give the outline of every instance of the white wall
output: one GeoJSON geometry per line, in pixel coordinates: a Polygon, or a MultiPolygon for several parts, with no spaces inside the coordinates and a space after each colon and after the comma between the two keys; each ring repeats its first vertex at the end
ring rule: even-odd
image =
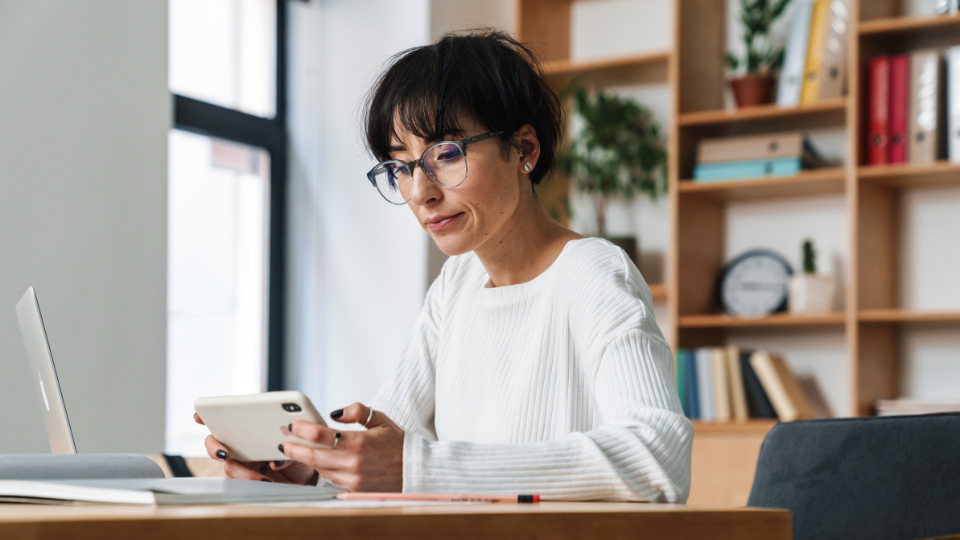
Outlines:
{"type": "Polygon", "coordinates": [[[163,448],[165,355],[166,183],[167,133],[171,123],[171,102],[167,87],[167,3],[163,0],[132,2],[120,0],[6,0],[0,3],[0,198],[0,453],[40,453],[49,451],[13,308],[29,284],[37,290],[78,448],[82,452],[158,452],[163,448]]]}
{"type": "Polygon", "coordinates": [[[424,298],[428,239],[409,209],[388,205],[364,177],[375,163],[363,146],[362,106],[371,85],[389,57],[408,48],[429,42],[429,4],[428,0],[374,1],[329,0],[290,4],[290,91],[289,108],[291,149],[290,168],[290,253],[287,386],[306,392],[323,414],[356,401],[370,400],[396,364],[410,334],[424,298]]]}

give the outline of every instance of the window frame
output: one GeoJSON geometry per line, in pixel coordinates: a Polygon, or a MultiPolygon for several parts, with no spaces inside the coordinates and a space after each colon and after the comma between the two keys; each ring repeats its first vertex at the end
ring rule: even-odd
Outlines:
{"type": "Polygon", "coordinates": [[[273,118],[266,118],[173,93],[174,117],[173,128],[265,149],[270,155],[270,195],[267,306],[266,391],[283,390],[285,294],[286,290],[286,255],[287,161],[288,157],[286,104],[287,10],[286,0],[276,0],[276,63],[275,114],[273,118]]]}

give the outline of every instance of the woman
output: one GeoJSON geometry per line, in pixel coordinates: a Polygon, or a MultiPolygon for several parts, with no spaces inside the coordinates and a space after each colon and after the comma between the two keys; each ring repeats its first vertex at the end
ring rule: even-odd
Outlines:
{"type": "Polygon", "coordinates": [[[330,414],[338,422],[364,424],[368,431],[341,431],[305,422],[291,424],[294,436],[331,447],[323,450],[289,443],[280,449],[290,460],[265,465],[230,461],[227,448],[211,437],[206,441],[209,455],[226,461],[225,470],[230,477],[269,481],[316,482],[319,475],[353,491],[536,493],[547,499],[685,501],[689,488],[692,424],[683,416],[673,382],[672,355],[654,320],[649,288],[623,251],[604,240],[579,236],[551,219],[537,200],[535,186],[551,172],[564,121],[558,100],[545,83],[536,60],[526,48],[501,32],[446,36],[437,43],[400,53],[373,90],[366,119],[367,144],[380,163],[367,176],[387,202],[408,206],[442,251],[451,256],[428,292],[412,338],[391,378],[369,406],[357,403],[330,414]]]}

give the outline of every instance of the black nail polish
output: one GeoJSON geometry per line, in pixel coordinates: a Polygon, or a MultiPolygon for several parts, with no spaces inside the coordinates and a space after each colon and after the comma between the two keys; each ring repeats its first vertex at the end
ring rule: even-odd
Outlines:
{"type": "Polygon", "coordinates": [[[279,444],[278,446],[278,450],[282,453],[285,453],[284,449],[283,444],[279,444]]]}
{"type": "Polygon", "coordinates": [[[292,424],[291,422],[288,426],[288,431],[292,432],[292,424]]]}
{"type": "Polygon", "coordinates": [[[278,460],[274,462],[277,468],[278,466],[278,468],[282,466],[284,462],[283,460],[278,460]]]}
{"type": "Polygon", "coordinates": [[[260,473],[265,475],[269,467],[266,463],[265,463],[261,465],[260,469],[260,473]]]}
{"type": "Polygon", "coordinates": [[[260,480],[262,481],[260,482],[264,482],[273,483],[273,481],[269,479],[265,478],[260,480]]]}
{"type": "Polygon", "coordinates": [[[226,451],[222,450],[218,450],[216,453],[217,458],[221,460],[221,461],[225,461],[227,457],[226,451]]]}
{"type": "Polygon", "coordinates": [[[330,415],[332,419],[337,419],[343,416],[344,411],[342,410],[344,409],[339,409],[334,411],[333,411],[330,415]]]}

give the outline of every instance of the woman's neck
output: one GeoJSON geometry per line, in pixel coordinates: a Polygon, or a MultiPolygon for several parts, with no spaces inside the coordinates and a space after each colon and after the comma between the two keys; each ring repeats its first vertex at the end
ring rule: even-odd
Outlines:
{"type": "Polygon", "coordinates": [[[550,217],[533,194],[532,189],[517,210],[517,214],[497,238],[493,238],[475,251],[490,278],[489,286],[497,287],[514,285],[531,281],[552,265],[562,251],[567,242],[582,236],[562,226],[550,217]]]}

